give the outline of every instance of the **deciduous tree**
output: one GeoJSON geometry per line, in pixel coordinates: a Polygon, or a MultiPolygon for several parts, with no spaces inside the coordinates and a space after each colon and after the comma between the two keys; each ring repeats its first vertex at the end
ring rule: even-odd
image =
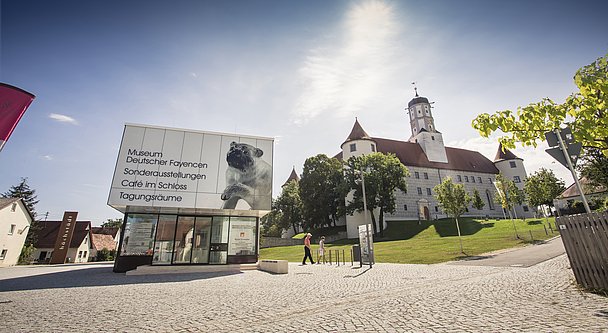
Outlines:
{"type": "Polygon", "coordinates": [[[320,154],[306,159],[301,180],[299,182],[300,195],[303,208],[303,214],[307,224],[314,227],[330,226],[331,224],[336,225],[336,221],[340,216],[344,214],[344,194],[342,190],[343,177],[342,164],[339,160],[330,158],[323,154],[320,154]]]}
{"type": "Polygon", "coordinates": [[[295,235],[298,233],[298,227],[301,226],[302,220],[302,204],[299,193],[299,186],[297,181],[290,181],[283,187],[281,195],[275,201],[276,210],[281,211],[281,226],[292,226],[295,235]]]}
{"type": "Polygon", "coordinates": [[[544,140],[544,133],[562,127],[567,124],[571,127],[575,140],[581,142],[585,148],[592,148],[599,149],[608,157],[608,54],[585,66],[578,70],[574,76],[574,81],[579,90],[567,97],[565,103],[559,104],[548,98],[524,107],[519,107],[515,113],[509,110],[499,111],[492,115],[485,113],[479,115],[473,120],[472,125],[484,137],[489,137],[494,131],[500,131],[505,134],[498,140],[507,148],[515,148],[515,142],[520,143],[525,146],[531,145],[535,147],[539,141],[544,140]]]}
{"type": "Polygon", "coordinates": [[[528,177],[524,186],[524,190],[526,194],[528,203],[535,207],[543,205],[553,206],[553,200],[565,190],[564,181],[560,180],[554,175],[553,171],[542,168],[528,177]]]}
{"type": "Polygon", "coordinates": [[[441,183],[434,187],[435,196],[443,211],[449,216],[455,219],[460,245],[461,252],[464,253],[462,243],[461,234],[459,226],[458,218],[465,212],[468,205],[471,201],[471,197],[466,192],[462,184],[454,184],[451,178],[447,177],[441,183]]]}
{"type": "Polygon", "coordinates": [[[395,201],[395,190],[407,191],[406,177],[410,174],[407,169],[394,154],[373,153],[371,154],[354,157],[349,158],[345,165],[345,180],[348,189],[352,190],[352,199],[346,206],[347,212],[351,214],[355,211],[360,212],[364,210],[363,206],[362,175],[365,180],[366,200],[368,210],[371,214],[372,224],[374,228],[374,233],[383,233],[383,222],[385,213],[394,213],[396,208],[395,201]],[[373,212],[376,208],[379,209],[379,218],[377,223],[373,212]]]}

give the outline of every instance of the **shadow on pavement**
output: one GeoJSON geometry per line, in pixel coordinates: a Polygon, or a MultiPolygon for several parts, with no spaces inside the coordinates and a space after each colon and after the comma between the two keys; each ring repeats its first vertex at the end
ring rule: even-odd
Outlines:
{"type": "Polygon", "coordinates": [[[0,292],[48,289],[65,288],[124,285],[134,284],[155,283],[183,282],[227,276],[242,273],[238,272],[203,272],[193,273],[171,274],[142,275],[128,276],[123,273],[116,273],[112,272],[112,267],[96,267],[91,268],[63,271],[23,277],[11,278],[0,280],[0,292]]]}

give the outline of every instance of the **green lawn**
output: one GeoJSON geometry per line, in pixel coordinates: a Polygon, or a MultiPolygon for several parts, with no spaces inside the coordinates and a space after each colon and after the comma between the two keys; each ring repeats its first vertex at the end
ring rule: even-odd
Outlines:
{"type": "MultiPolygon", "coordinates": [[[[374,243],[376,262],[393,263],[429,264],[449,261],[468,256],[472,256],[493,251],[520,246],[536,241],[544,240],[560,234],[554,229],[553,234],[544,219],[515,220],[515,226],[519,235],[520,239],[516,239],[512,220],[489,220],[465,218],[459,219],[462,237],[462,241],[465,254],[460,253],[460,249],[456,226],[453,219],[442,219],[435,221],[422,221],[419,225],[418,221],[389,222],[383,237],[374,237],[374,243]]],[[[260,250],[261,259],[280,259],[295,262],[301,262],[303,255],[303,245],[295,246],[270,248],[260,250]]],[[[339,250],[342,257],[342,249],[346,255],[346,261],[350,261],[350,251],[352,244],[356,244],[357,240],[351,239],[325,245],[328,250],[339,250]]],[[[318,245],[313,244],[312,248],[315,261],[318,245]]],[[[554,227],[554,218],[549,218],[550,225],[554,227]]],[[[318,240],[313,237],[313,241],[318,240]]],[[[317,235],[320,233],[312,232],[317,235]]]]}

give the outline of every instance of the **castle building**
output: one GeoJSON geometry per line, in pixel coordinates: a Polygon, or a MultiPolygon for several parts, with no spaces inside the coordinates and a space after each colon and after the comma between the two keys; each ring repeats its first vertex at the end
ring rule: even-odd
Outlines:
{"type": "MultiPolygon", "coordinates": [[[[479,210],[470,206],[463,216],[480,217],[503,217],[508,215],[495,200],[496,191],[494,181],[499,172],[509,179],[513,180],[521,190],[526,178],[526,171],[522,160],[509,151],[499,146],[495,159],[492,161],[476,151],[445,146],[442,134],[437,129],[429,100],[416,92],[415,97],[408,103],[407,112],[411,130],[411,136],[408,141],[402,141],[369,136],[356,118],[350,134],[341,146],[341,152],[334,157],[344,160],[354,156],[358,156],[376,152],[393,153],[409,170],[410,176],[407,180],[407,192],[396,191],[396,212],[385,215],[385,221],[414,220],[427,220],[447,217],[438,204],[432,189],[446,178],[451,177],[453,181],[464,185],[466,191],[471,194],[477,189],[485,204],[483,208],[479,210]]],[[[361,213],[346,216],[347,234],[348,238],[357,238],[357,226],[365,224],[365,216],[361,213]]],[[[525,203],[515,208],[517,217],[531,217],[532,213],[525,203]]]]}

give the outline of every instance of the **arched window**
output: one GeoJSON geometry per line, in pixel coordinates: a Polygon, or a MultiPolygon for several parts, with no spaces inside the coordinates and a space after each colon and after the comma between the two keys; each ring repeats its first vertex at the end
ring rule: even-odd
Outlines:
{"type": "Polygon", "coordinates": [[[488,202],[489,208],[490,210],[494,210],[494,200],[493,202],[491,194],[489,190],[486,190],[486,195],[488,202]]]}

